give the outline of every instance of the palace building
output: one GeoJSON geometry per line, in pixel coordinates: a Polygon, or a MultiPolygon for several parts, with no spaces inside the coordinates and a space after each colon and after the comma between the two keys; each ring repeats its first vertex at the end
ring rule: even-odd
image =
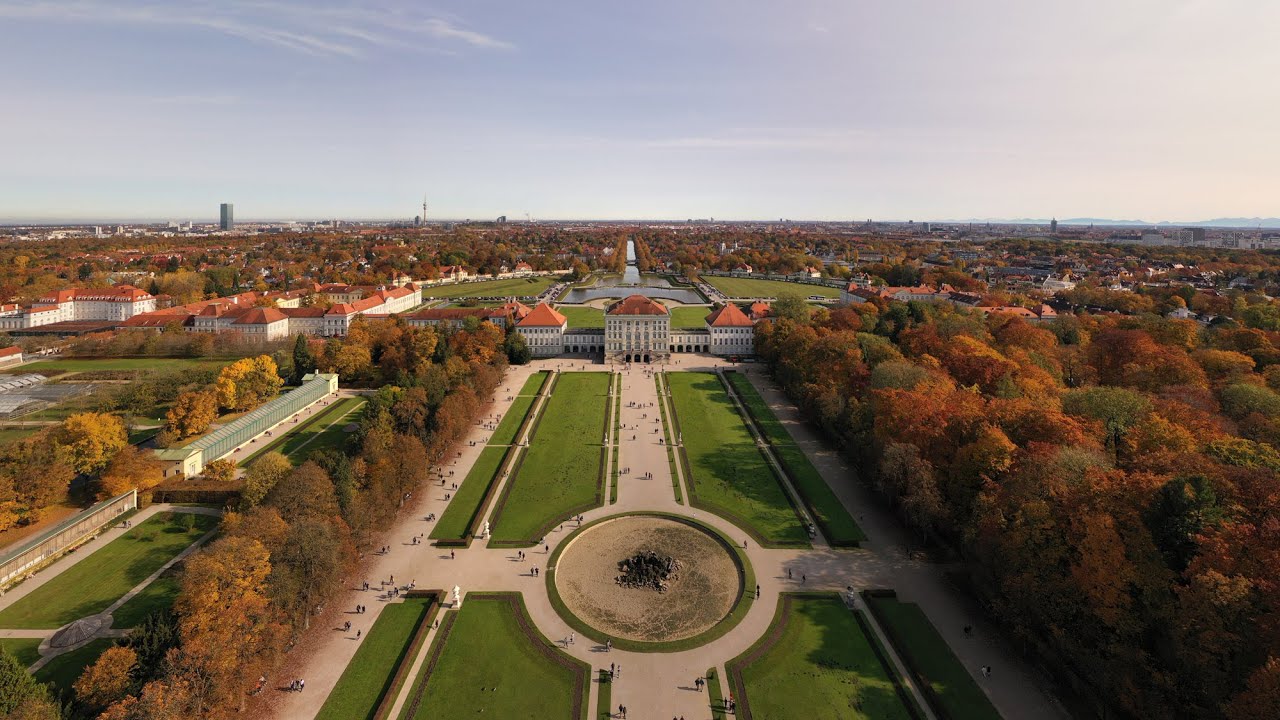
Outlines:
{"type": "Polygon", "coordinates": [[[671,350],[670,336],[671,332],[670,314],[664,306],[645,296],[634,294],[610,305],[605,312],[605,361],[614,363],[621,362],[664,362],[669,359],[671,350]]]}

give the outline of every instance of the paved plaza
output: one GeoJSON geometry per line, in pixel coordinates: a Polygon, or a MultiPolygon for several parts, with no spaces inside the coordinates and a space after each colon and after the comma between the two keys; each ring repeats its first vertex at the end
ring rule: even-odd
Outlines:
{"type": "MultiPolygon", "coordinates": [[[[914,560],[905,550],[906,537],[891,516],[855,481],[852,470],[800,420],[799,413],[764,376],[764,367],[747,364],[734,367],[747,375],[870,538],[857,549],[832,549],[819,536],[811,549],[766,549],[747,541],[746,553],[760,586],[761,598],[752,600],[743,620],[728,633],[702,646],[681,652],[649,653],[606,649],[580,636],[571,645],[560,642],[574,632],[550,604],[544,577],[534,577],[533,567],[545,573],[547,559],[578,525],[570,521],[546,535],[544,547],[529,548],[523,562],[515,549],[490,549],[485,538],[455,551],[411,542],[412,537],[432,531],[426,516],[444,512],[448,488],[426,486],[411,499],[412,506],[384,536],[392,551],[364,558],[365,576],[348,578],[351,589],[338,600],[341,620],[351,620],[350,632],[338,628],[300,646],[286,673],[307,680],[304,693],[276,691],[250,708],[257,716],[302,719],[316,715],[358,647],[357,630],[366,634],[388,602],[399,602],[379,590],[394,575],[396,585],[415,584],[418,589],[462,587],[463,594],[479,591],[520,591],[536,628],[570,654],[597,668],[621,667],[612,689],[611,705],[627,705],[630,719],[709,718],[707,697],[693,682],[710,667],[725,679],[724,665],[756,642],[772,623],[780,592],[796,591],[894,588],[902,600],[919,604],[1004,717],[1066,717],[1039,677],[1033,674],[944,580],[945,567],[914,560]],[[344,614],[359,603],[368,607],[366,614],[344,614]],[[991,665],[991,677],[982,679],[977,670],[991,665]],[[974,625],[974,637],[965,638],[962,627],[974,625]]],[[[622,370],[620,443],[617,465],[630,470],[619,476],[617,502],[585,512],[584,522],[635,511],[658,511],[688,516],[742,543],[748,535],[723,518],[677,501],[662,436],[653,371],[713,370],[728,363],[707,356],[679,356],[661,368],[634,365],[622,370]]],[[[587,360],[563,358],[510,368],[490,410],[440,471],[461,481],[484,448],[494,423],[502,418],[529,375],[541,370],[598,371],[609,369],[587,360]]],[[[411,662],[410,678],[418,675],[434,639],[433,631],[411,662]]],[[[891,648],[890,657],[928,717],[933,717],[891,648]]],[[[408,682],[400,690],[390,717],[398,717],[411,691],[408,682]]],[[[288,679],[272,677],[269,689],[288,685],[288,679]]],[[[594,713],[598,684],[592,683],[590,709],[594,713]]],[[[688,503],[687,478],[676,478],[688,503]]],[[[501,678],[476,678],[478,684],[501,678]]]]}

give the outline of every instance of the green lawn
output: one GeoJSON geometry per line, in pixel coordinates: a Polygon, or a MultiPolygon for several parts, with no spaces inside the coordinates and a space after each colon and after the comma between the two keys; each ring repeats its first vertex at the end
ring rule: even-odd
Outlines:
{"type": "Polygon", "coordinates": [[[226,359],[192,358],[129,358],[83,359],[70,358],[66,359],[42,360],[20,366],[21,373],[39,373],[49,371],[74,372],[130,370],[139,370],[154,371],[172,367],[217,369],[233,361],[226,359]]]}
{"type": "Polygon", "coordinates": [[[569,328],[603,328],[605,324],[605,317],[603,309],[589,306],[569,305],[560,305],[555,309],[567,318],[569,328]]]}
{"type": "Polygon", "coordinates": [[[713,720],[725,720],[726,714],[722,702],[724,696],[722,686],[715,667],[706,670],[705,677],[707,681],[707,688],[708,698],[712,711],[712,716],[713,720]]]}
{"type": "Polygon", "coordinates": [[[368,401],[364,398],[347,397],[333,403],[321,413],[300,423],[301,427],[291,428],[287,424],[275,431],[276,437],[269,443],[260,448],[241,464],[248,466],[268,452],[276,451],[286,455],[295,465],[303,463],[310,454],[323,447],[335,447],[350,435],[344,431],[345,426],[357,420],[359,410],[368,401]]]}
{"type": "Polygon", "coordinates": [[[952,720],[1000,720],[1001,716],[981,689],[917,604],[900,602],[896,597],[865,594],[865,598],[902,658],[914,675],[932,688],[934,698],[952,720]]]}
{"type": "Polygon", "coordinates": [[[688,328],[705,329],[705,318],[712,312],[712,308],[699,306],[682,306],[669,308],[671,319],[671,325],[672,329],[688,328]]]}
{"type": "Polygon", "coordinates": [[[437,297],[486,297],[509,296],[536,296],[543,292],[555,282],[557,278],[549,277],[518,278],[449,284],[438,286],[425,286],[422,293],[422,298],[437,297]]]}
{"type": "Polygon", "coordinates": [[[28,427],[8,427],[0,428],[0,445],[1,445],[27,437],[38,432],[43,428],[39,426],[30,426],[28,427]]]}
{"type": "Polygon", "coordinates": [[[685,430],[683,440],[689,464],[690,503],[734,517],[756,536],[757,540],[772,544],[808,546],[808,536],[786,495],[718,378],[712,373],[677,372],[665,374],[680,427],[685,430]]]}
{"type": "Polygon", "coordinates": [[[811,720],[817,717],[837,717],[845,719],[908,720],[912,717],[897,692],[891,671],[884,666],[873,649],[873,640],[864,633],[856,618],[839,597],[832,594],[786,595],[772,626],[761,643],[769,641],[787,603],[791,611],[775,643],[754,659],[748,659],[759,646],[754,647],[729,663],[729,673],[740,667],[745,696],[753,716],[773,720],[811,720]]]}
{"type": "Polygon", "coordinates": [[[538,394],[550,373],[547,371],[540,371],[532,374],[525,382],[518,394],[532,396],[538,394]]]}
{"type": "Polygon", "coordinates": [[[115,638],[97,638],[78,648],[55,657],[33,674],[36,680],[43,683],[53,683],[55,694],[62,692],[70,692],[73,684],[83,672],[85,668],[95,662],[102,653],[116,643],[115,638]]]}
{"type": "MultiPolygon", "coordinates": [[[[430,539],[443,540],[458,540],[465,539],[468,528],[477,508],[482,501],[502,462],[506,449],[502,447],[488,447],[482,450],[478,459],[453,495],[446,508],[441,514],[430,534],[430,539]]],[[[439,492],[441,488],[432,488],[428,492],[439,492]]]]}
{"type": "Polygon", "coordinates": [[[112,613],[112,628],[132,628],[141,624],[154,611],[170,609],[180,590],[180,578],[172,569],[165,573],[123,604],[112,613]]]}
{"type": "Polygon", "coordinates": [[[493,531],[493,539],[506,542],[535,541],[542,536],[548,525],[599,502],[601,449],[606,423],[605,410],[611,374],[599,372],[570,372],[560,374],[517,473],[508,482],[504,503],[493,531]]]}
{"type": "Polygon", "coordinates": [[[41,642],[41,638],[0,638],[0,646],[16,658],[25,666],[29,666],[37,661],[40,657],[38,649],[41,642]]]}
{"type": "Polygon", "coordinates": [[[840,288],[828,286],[760,279],[712,276],[707,275],[702,277],[703,281],[711,285],[730,297],[754,298],[759,297],[777,297],[787,294],[798,294],[803,297],[814,295],[830,298],[840,298],[840,288]]]}
{"type": "Polygon", "coordinates": [[[590,712],[587,707],[590,666],[555,649],[533,628],[517,595],[514,605],[507,595],[467,597],[440,649],[440,659],[429,676],[415,688],[401,720],[437,718],[568,718],[572,720],[586,720],[590,712]],[[517,613],[524,615],[532,637],[522,629],[517,613]]]}
{"type": "Polygon", "coordinates": [[[597,673],[598,695],[596,707],[596,716],[597,720],[609,720],[612,718],[613,708],[611,694],[612,683],[610,679],[608,670],[601,669],[597,673]]]}
{"type": "MultiPolygon", "coordinates": [[[[159,513],[103,547],[95,549],[96,540],[78,551],[93,553],[0,612],[0,628],[54,629],[80,618],[102,611],[217,524],[219,518],[201,514],[193,515],[196,521],[195,529],[188,534],[176,523],[179,513],[159,513]]],[[[42,572],[56,571],[56,566],[42,572]]]]}
{"type": "Polygon", "coordinates": [[[839,546],[855,546],[866,537],[834,492],[774,414],[747,377],[740,373],[725,373],[734,389],[748,407],[764,435],[768,439],[799,493],[804,499],[829,543],[839,546]]]}
{"type": "Polygon", "coordinates": [[[514,400],[496,429],[490,437],[488,445],[509,445],[515,442],[517,433],[536,397],[532,395],[518,395],[514,400]]]}
{"type": "Polygon", "coordinates": [[[373,718],[379,704],[393,682],[397,668],[404,659],[419,625],[424,621],[437,598],[431,597],[408,597],[404,602],[388,604],[361,641],[357,650],[317,715],[315,720],[348,720],[373,718]]]}

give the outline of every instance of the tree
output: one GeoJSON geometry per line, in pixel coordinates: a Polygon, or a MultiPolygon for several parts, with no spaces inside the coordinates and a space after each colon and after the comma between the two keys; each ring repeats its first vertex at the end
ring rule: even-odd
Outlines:
{"type": "Polygon", "coordinates": [[[532,358],[531,352],[523,335],[519,332],[515,330],[511,330],[507,334],[505,342],[505,349],[509,363],[515,365],[523,365],[528,363],[532,358]]]}
{"type": "Polygon", "coordinates": [[[220,459],[206,463],[202,474],[207,479],[216,483],[227,483],[234,479],[236,467],[235,461],[228,459],[220,459]]]}
{"type": "MultiPolygon", "coordinates": [[[[19,710],[25,708],[24,712],[29,712],[33,709],[38,709],[41,705],[49,703],[47,690],[44,685],[36,682],[26,669],[7,649],[0,647],[0,715],[13,718],[19,710]]],[[[58,717],[55,710],[54,717],[58,717]]]]}
{"type": "Polygon", "coordinates": [[[278,482],[266,496],[266,504],[276,509],[287,522],[294,523],[302,519],[327,518],[336,517],[339,513],[332,482],[325,471],[316,463],[308,461],[297,468],[282,482],[278,482]]]}
{"type": "Polygon", "coordinates": [[[1280,657],[1268,657],[1266,662],[1250,675],[1245,689],[1233,698],[1224,711],[1228,720],[1255,720],[1259,718],[1273,718],[1280,717],[1280,657]]]}
{"type": "Polygon", "coordinates": [[[84,670],[73,686],[77,699],[92,708],[102,709],[126,696],[132,684],[131,673],[137,661],[137,653],[129,647],[116,646],[107,649],[94,663],[84,670]]]}
{"type": "Polygon", "coordinates": [[[218,406],[216,394],[209,390],[182,393],[177,397],[172,408],[166,413],[166,425],[179,439],[205,432],[213,421],[217,418],[218,406]]]}
{"type": "Polygon", "coordinates": [[[788,319],[797,322],[807,322],[810,314],[810,309],[804,298],[796,293],[784,292],[770,305],[770,314],[775,317],[788,319]]]}
{"type": "Polygon", "coordinates": [[[1139,393],[1129,389],[1112,387],[1093,387],[1070,392],[1064,397],[1063,408],[1067,413],[1100,421],[1105,429],[1107,446],[1117,453],[1119,442],[1129,430],[1140,422],[1150,411],[1150,402],[1139,393]]]}
{"type": "Polygon", "coordinates": [[[1203,532],[1221,521],[1223,514],[1212,486],[1207,478],[1200,476],[1172,478],[1161,487],[1148,510],[1146,521],[1156,545],[1164,557],[1169,568],[1179,573],[1185,570],[1199,550],[1200,543],[1198,537],[1203,532]]]}
{"type": "Polygon", "coordinates": [[[284,382],[279,376],[277,364],[267,355],[261,355],[253,358],[244,358],[224,367],[214,385],[218,403],[221,407],[234,411],[245,411],[256,407],[264,400],[278,394],[284,382]]]}
{"type": "Polygon", "coordinates": [[[65,420],[58,435],[58,441],[70,455],[72,467],[78,472],[85,474],[94,474],[105,468],[117,452],[128,444],[127,432],[122,421],[113,415],[89,412],[72,415],[65,420]]]}
{"type": "Polygon", "coordinates": [[[301,378],[306,374],[315,372],[316,366],[316,358],[310,347],[309,339],[304,334],[299,334],[295,341],[292,355],[293,359],[293,369],[294,375],[293,379],[296,384],[301,382],[301,378]]]}
{"type": "Polygon", "coordinates": [[[293,471],[293,467],[287,457],[278,452],[269,452],[257,459],[248,469],[245,475],[245,483],[241,493],[241,509],[249,509],[260,503],[277,483],[293,471]]]}
{"type": "Polygon", "coordinates": [[[117,496],[135,488],[142,492],[159,484],[164,479],[161,464],[152,452],[139,450],[136,446],[128,445],[117,453],[99,479],[98,499],[102,500],[117,496]]]}

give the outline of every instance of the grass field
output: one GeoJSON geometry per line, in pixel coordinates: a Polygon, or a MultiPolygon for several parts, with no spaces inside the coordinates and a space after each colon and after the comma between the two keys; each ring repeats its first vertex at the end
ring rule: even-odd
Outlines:
{"type": "Polygon", "coordinates": [[[96,638],[81,647],[55,657],[34,673],[35,679],[41,683],[53,683],[55,695],[62,692],[70,692],[72,686],[86,667],[95,662],[100,655],[115,644],[115,638],[96,638]]]}
{"type": "Polygon", "coordinates": [[[501,541],[536,541],[547,524],[598,501],[601,452],[606,420],[605,413],[610,377],[606,372],[570,372],[560,374],[518,471],[508,482],[505,501],[493,532],[493,539],[501,541]]]}
{"type": "MultiPolygon", "coordinates": [[[[429,536],[436,540],[457,540],[464,539],[475,510],[482,501],[492,479],[501,465],[506,449],[501,447],[486,447],[481,453],[437,521],[429,536]]],[[[434,488],[430,492],[438,492],[440,488],[434,488]]]]}
{"type": "Polygon", "coordinates": [[[567,318],[569,328],[602,328],[606,325],[604,312],[601,308],[573,305],[560,305],[555,309],[567,318]]]}
{"type": "Polygon", "coordinates": [[[712,312],[712,308],[699,306],[684,306],[669,308],[672,329],[691,328],[701,329],[705,328],[705,318],[712,312]]]}
{"type": "Polygon", "coordinates": [[[532,374],[526,381],[518,393],[518,395],[525,395],[532,396],[537,395],[545,382],[547,377],[550,373],[547,371],[540,371],[532,374]]]}
{"type": "Polygon", "coordinates": [[[40,373],[48,371],[73,372],[130,370],[152,371],[161,368],[181,367],[186,368],[204,368],[217,369],[233,361],[228,359],[192,358],[127,358],[83,359],[70,358],[66,359],[42,360],[20,366],[20,373],[40,373]]]}
{"type": "Polygon", "coordinates": [[[180,590],[180,578],[172,569],[151,583],[123,604],[112,613],[112,628],[132,628],[141,624],[152,612],[171,608],[180,590]]]}
{"type": "Polygon", "coordinates": [[[553,277],[536,277],[534,278],[515,278],[474,282],[469,282],[423,287],[422,298],[488,297],[507,296],[535,296],[543,292],[557,280],[553,277]]]}
{"type": "Polygon", "coordinates": [[[556,718],[585,719],[589,713],[586,706],[589,692],[589,665],[557,651],[534,629],[532,638],[522,629],[516,614],[525,612],[500,595],[473,599],[468,596],[447,637],[438,663],[425,681],[421,700],[412,716],[407,712],[402,718],[415,720],[433,718],[556,718]],[[575,697],[577,684],[581,681],[580,700],[575,697]],[[576,699],[581,709],[576,716],[573,710],[576,699]],[[552,663],[549,653],[560,659],[552,663]]]}
{"type": "Polygon", "coordinates": [[[707,670],[704,676],[707,682],[708,699],[710,703],[712,711],[712,720],[725,720],[726,714],[722,702],[724,696],[722,686],[716,668],[713,667],[707,670]]]}
{"type": "Polygon", "coordinates": [[[35,434],[44,428],[37,426],[29,426],[27,427],[8,427],[0,428],[0,445],[2,445],[35,434]]]}
{"type": "MultiPolygon", "coordinates": [[[[790,613],[775,644],[740,669],[752,716],[777,720],[811,720],[816,717],[876,720],[910,720],[912,716],[897,693],[892,673],[882,663],[873,649],[873,640],[865,634],[853,614],[836,595],[790,595],[790,613]]],[[[754,648],[730,663],[733,668],[753,652],[754,648]]],[[[774,623],[781,622],[782,605],[774,623]]],[[[772,626],[766,638],[774,636],[772,626]]]]}
{"type": "Polygon", "coordinates": [[[719,290],[729,297],[753,298],[760,297],[777,297],[787,294],[797,294],[806,298],[813,295],[829,298],[840,298],[840,289],[836,287],[760,279],[711,276],[702,276],[703,281],[719,290]]]}
{"type": "Polygon", "coordinates": [[[690,468],[691,503],[735,517],[757,536],[758,540],[771,544],[809,545],[808,536],[786,495],[718,378],[712,373],[677,372],[665,374],[681,429],[698,429],[684,434],[683,441],[690,468]]]}
{"type": "Polygon", "coordinates": [[[488,445],[510,445],[515,441],[516,435],[526,415],[536,398],[532,395],[518,395],[514,400],[488,441],[488,445]]]}
{"type": "Polygon", "coordinates": [[[365,635],[354,655],[316,716],[316,720],[352,720],[373,718],[380,702],[392,683],[398,666],[405,657],[417,628],[427,615],[437,598],[433,597],[411,597],[400,603],[392,603],[385,607],[372,627],[365,635]]]}
{"type": "Polygon", "coordinates": [[[786,430],[745,375],[738,373],[725,373],[739,397],[750,409],[753,417],[778,456],[799,493],[804,499],[830,544],[846,546],[855,545],[867,538],[834,492],[786,430]]]}
{"type": "Polygon", "coordinates": [[[41,638],[0,638],[0,646],[16,658],[25,666],[29,666],[37,661],[40,657],[38,649],[41,642],[41,638]]]}
{"type": "Polygon", "coordinates": [[[78,551],[93,553],[0,612],[0,628],[54,629],[80,618],[102,611],[217,524],[219,518],[201,514],[193,515],[197,524],[189,534],[176,523],[179,513],[159,513],[96,551],[93,544],[78,551]]]}
{"type": "Polygon", "coordinates": [[[877,595],[868,593],[864,596],[903,660],[917,677],[923,679],[932,689],[934,698],[952,720],[1000,720],[1001,716],[981,689],[917,604],[900,602],[896,597],[877,595]]]}
{"type": "Polygon", "coordinates": [[[335,447],[350,435],[344,431],[346,425],[358,419],[358,413],[368,400],[364,398],[347,397],[332,404],[318,415],[307,419],[301,428],[290,429],[288,425],[282,426],[286,432],[254,452],[242,465],[249,465],[268,452],[280,452],[285,455],[297,466],[305,461],[310,454],[324,447],[335,447]]]}

